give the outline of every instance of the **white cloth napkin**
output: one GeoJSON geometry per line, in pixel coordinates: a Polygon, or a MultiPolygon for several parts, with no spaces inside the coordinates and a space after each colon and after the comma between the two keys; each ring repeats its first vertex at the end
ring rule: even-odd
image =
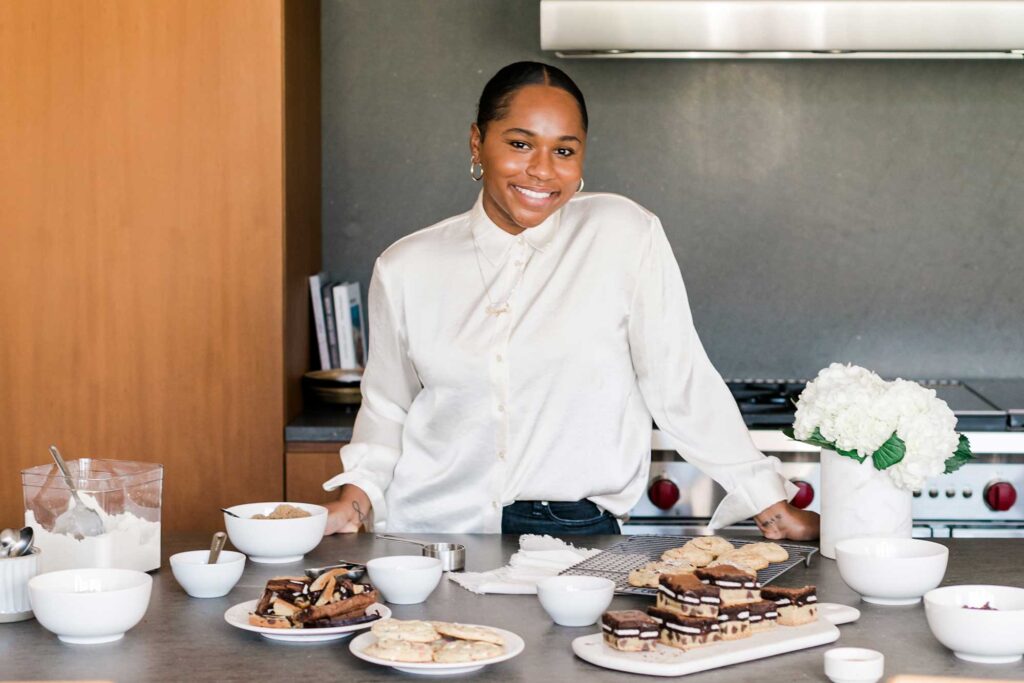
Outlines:
{"type": "Polygon", "coordinates": [[[520,540],[520,550],[512,555],[507,566],[485,572],[448,573],[448,578],[474,593],[517,594],[536,594],[536,584],[541,580],[552,576],[600,552],[599,549],[577,548],[551,536],[521,535],[520,540]]]}

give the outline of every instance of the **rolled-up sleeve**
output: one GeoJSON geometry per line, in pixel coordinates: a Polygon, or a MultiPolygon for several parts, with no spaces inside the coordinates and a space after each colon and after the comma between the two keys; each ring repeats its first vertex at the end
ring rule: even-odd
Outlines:
{"type": "Polygon", "coordinates": [[[369,354],[361,385],[362,403],[356,418],[351,442],[339,450],[344,472],[323,483],[324,490],[335,490],[345,484],[353,484],[366,492],[373,506],[375,525],[382,526],[388,515],[384,494],[392,480],[394,471],[402,451],[402,435],[408,409],[421,388],[418,376],[409,357],[406,333],[389,294],[386,274],[379,258],[375,266],[368,293],[369,354]]]}
{"type": "Polygon", "coordinates": [[[631,356],[643,398],[657,425],[680,455],[717,481],[728,493],[714,514],[711,527],[718,529],[748,518],[777,502],[790,499],[797,490],[781,473],[778,458],[765,456],[755,447],[729,390],[707,356],[695,330],[685,288],[678,264],[659,220],[653,217],[649,245],[640,265],[630,311],[628,330],[631,356]]]}

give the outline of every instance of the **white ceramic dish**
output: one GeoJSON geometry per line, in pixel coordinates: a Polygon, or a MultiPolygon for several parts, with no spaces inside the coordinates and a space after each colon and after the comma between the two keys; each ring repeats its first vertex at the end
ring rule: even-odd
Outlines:
{"type": "Polygon", "coordinates": [[[851,588],[859,593],[864,601],[884,605],[915,605],[925,593],[939,585],[945,573],[949,552],[947,547],[930,541],[907,538],[866,538],[845,539],[835,544],[836,559],[841,577],[851,588]]]}
{"type": "Polygon", "coordinates": [[[987,585],[945,586],[929,592],[923,597],[927,623],[937,640],[952,650],[958,658],[979,663],[1011,663],[1021,660],[1024,653],[1024,588],[987,585]],[[987,604],[995,609],[968,609],[964,606],[979,607],[987,604]]]}
{"type": "MultiPolygon", "coordinates": [[[[345,626],[303,629],[277,629],[251,625],[248,620],[249,614],[255,610],[258,600],[252,600],[232,606],[224,614],[225,621],[236,628],[257,633],[271,640],[293,643],[309,643],[331,641],[345,638],[358,631],[370,628],[377,620],[345,626]]],[[[387,606],[375,603],[367,608],[367,614],[377,614],[382,619],[390,618],[392,612],[387,606]]]]}
{"type": "Polygon", "coordinates": [[[537,584],[537,594],[542,606],[555,623],[564,626],[577,627],[594,625],[612,601],[615,589],[615,583],[607,578],[588,576],[564,575],[544,579],[537,584]]]}
{"type": "Polygon", "coordinates": [[[361,634],[352,640],[349,647],[353,655],[368,662],[390,667],[403,672],[424,675],[449,676],[477,671],[488,665],[495,664],[512,658],[523,652],[525,645],[523,639],[516,634],[502,629],[487,626],[505,639],[505,653],[493,658],[464,663],[420,663],[398,662],[377,658],[365,653],[365,649],[376,642],[376,637],[370,632],[361,634]]]}
{"type": "Polygon", "coordinates": [[[884,674],[884,654],[878,651],[864,648],[840,647],[827,650],[824,655],[824,671],[827,677],[834,683],[875,683],[881,679],[884,674]]]}
{"type": "Polygon", "coordinates": [[[127,631],[140,622],[147,610],[152,590],[152,576],[135,570],[105,568],[101,569],[73,569],[41,574],[29,580],[28,587],[32,608],[39,623],[48,630],[56,634],[61,641],[74,644],[96,644],[120,640],[127,631]]]}
{"type": "Polygon", "coordinates": [[[320,543],[326,526],[327,510],[322,506],[304,503],[263,502],[238,505],[226,509],[239,517],[224,514],[225,527],[231,543],[254,562],[263,563],[283,563],[296,562],[320,543]],[[290,519],[251,519],[255,514],[269,514],[281,503],[300,508],[311,513],[310,517],[290,519]]]}
{"type": "Polygon", "coordinates": [[[367,562],[366,567],[370,582],[381,594],[387,602],[395,604],[416,604],[424,602],[437,586],[442,576],[442,564],[440,559],[416,555],[401,555],[374,558],[367,562]]]}
{"type": "Polygon", "coordinates": [[[207,564],[209,557],[209,550],[198,550],[173,554],[169,559],[173,575],[188,595],[198,598],[212,598],[227,595],[238,581],[243,573],[246,558],[242,553],[224,550],[220,554],[216,564],[207,564]]]}
{"type": "Polygon", "coordinates": [[[740,640],[722,641],[687,651],[660,644],[652,652],[622,652],[605,645],[601,632],[576,638],[571,645],[574,653],[582,659],[602,667],[626,672],[667,677],[680,676],[834,642],[841,635],[835,624],[855,621],[859,616],[859,610],[842,605],[819,603],[819,620],[797,627],[778,626],[740,640]]]}

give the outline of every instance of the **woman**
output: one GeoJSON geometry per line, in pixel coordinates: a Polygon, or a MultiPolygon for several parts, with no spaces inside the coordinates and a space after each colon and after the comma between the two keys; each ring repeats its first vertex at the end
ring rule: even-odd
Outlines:
{"type": "Polygon", "coordinates": [[[778,461],[755,450],[732,397],[705,354],[694,329],[681,274],[658,218],[628,199],[612,194],[581,194],[588,122],[583,95],[567,75],[552,66],[523,61],[503,68],[485,86],[470,136],[471,175],[483,188],[472,210],[400,239],[378,258],[369,290],[370,350],[352,442],[341,450],[345,472],[325,483],[325,489],[341,487],[341,499],[331,505],[327,533],[356,531],[371,509],[376,530],[414,532],[619,533],[618,522],[644,493],[648,472],[652,416],[682,455],[730,491],[711,522],[717,528],[753,516],[768,538],[808,539],[817,536],[817,517],[787,504],[795,489],[779,474],[778,461]]]}

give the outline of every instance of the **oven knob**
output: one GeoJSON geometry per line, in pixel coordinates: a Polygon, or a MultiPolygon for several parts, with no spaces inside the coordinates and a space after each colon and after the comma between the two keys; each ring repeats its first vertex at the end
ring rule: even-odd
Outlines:
{"type": "Polygon", "coordinates": [[[813,502],[815,494],[813,486],[809,483],[801,480],[792,480],[792,483],[798,487],[798,491],[790,502],[793,506],[800,509],[805,509],[813,502]]]}
{"type": "Polygon", "coordinates": [[[1013,485],[1004,481],[999,481],[989,484],[984,490],[983,496],[988,507],[994,511],[1008,511],[1013,507],[1016,501],[1017,495],[1016,491],[1013,485]]]}
{"type": "Polygon", "coordinates": [[[653,481],[648,490],[648,497],[653,504],[660,509],[665,510],[671,509],[678,501],[680,497],[680,491],[677,485],[672,481],[666,478],[660,477],[653,481]]]}

